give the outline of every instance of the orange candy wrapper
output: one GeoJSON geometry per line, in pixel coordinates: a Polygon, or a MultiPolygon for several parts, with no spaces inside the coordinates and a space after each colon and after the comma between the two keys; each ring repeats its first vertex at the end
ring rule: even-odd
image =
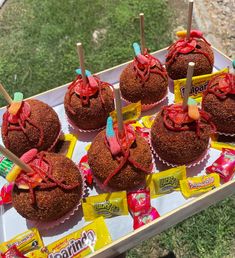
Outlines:
{"type": "Polygon", "coordinates": [[[99,217],[91,223],[79,230],[64,237],[59,240],[54,242],[55,243],[49,244],[45,249],[46,254],[47,252],[48,258],[71,257],[84,257],[92,253],[106,245],[112,242],[111,237],[109,233],[103,217],[99,217]]]}

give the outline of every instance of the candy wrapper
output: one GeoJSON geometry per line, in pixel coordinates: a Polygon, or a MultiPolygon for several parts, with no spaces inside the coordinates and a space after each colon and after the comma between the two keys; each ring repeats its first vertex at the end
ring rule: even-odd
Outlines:
{"type": "Polygon", "coordinates": [[[71,134],[62,134],[59,138],[59,139],[56,145],[55,146],[55,151],[53,152],[59,153],[66,156],[67,157],[71,159],[73,154],[74,149],[78,138],[71,134]]]}
{"type": "Polygon", "coordinates": [[[235,150],[227,149],[222,149],[222,152],[219,158],[210,166],[206,168],[206,172],[207,174],[214,173],[218,173],[221,179],[223,179],[224,182],[231,180],[235,172],[235,150]]]}
{"type": "Polygon", "coordinates": [[[152,174],[147,176],[147,185],[150,189],[150,193],[152,198],[154,198],[161,195],[169,193],[176,190],[180,190],[180,185],[179,181],[185,179],[186,179],[186,167],[184,166],[178,166],[180,167],[175,167],[164,171],[152,174]]]}
{"type": "MultiPolygon", "coordinates": [[[[137,121],[141,114],[141,102],[139,101],[140,102],[129,104],[129,105],[122,108],[123,120],[124,122],[137,121]]],[[[112,111],[110,114],[113,120],[113,122],[116,122],[117,120],[117,116],[116,111],[112,111]]]]}
{"type": "Polygon", "coordinates": [[[100,194],[96,196],[92,196],[85,198],[84,199],[82,203],[84,218],[87,221],[93,220],[98,217],[102,216],[108,218],[115,216],[124,215],[128,215],[128,210],[126,193],[127,192],[123,191],[121,192],[117,192],[100,194]]]}
{"type": "Polygon", "coordinates": [[[93,182],[93,176],[92,172],[88,163],[88,156],[87,154],[83,156],[79,163],[78,167],[81,173],[83,174],[86,181],[88,185],[91,185],[93,182]]]}
{"type": "Polygon", "coordinates": [[[11,195],[14,184],[12,183],[8,184],[5,184],[2,188],[0,192],[0,205],[6,204],[10,204],[12,201],[12,197],[11,195]]]}
{"type": "Polygon", "coordinates": [[[180,180],[180,186],[182,194],[187,198],[201,194],[209,191],[219,186],[220,184],[220,179],[218,175],[219,174],[213,173],[212,174],[205,176],[194,177],[188,178],[184,180],[180,180]]]}
{"type": "Polygon", "coordinates": [[[4,242],[0,244],[0,252],[6,252],[10,247],[15,246],[16,246],[18,250],[24,254],[26,254],[32,251],[43,248],[43,243],[38,231],[36,228],[32,228],[16,236],[12,239],[8,241],[4,242]]]}
{"type": "Polygon", "coordinates": [[[152,126],[154,122],[155,116],[145,116],[141,118],[143,124],[146,128],[150,129],[152,126]]]}
{"type": "Polygon", "coordinates": [[[1,153],[0,154],[0,175],[4,177],[5,178],[9,171],[13,168],[14,164],[14,163],[7,158],[1,153]]]}
{"type": "Polygon", "coordinates": [[[148,189],[140,189],[139,191],[133,192],[128,193],[128,204],[129,210],[131,214],[133,217],[133,228],[136,229],[152,221],[160,216],[156,209],[155,208],[151,206],[150,197],[150,190],[148,189]]]}
{"type": "MultiPolygon", "coordinates": [[[[204,90],[206,90],[208,84],[211,79],[215,76],[225,72],[228,72],[228,68],[226,68],[221,70],[220,70],[217,72],[210,74],[202,75],[193,77],[192,80],[192,85],[189,97],[196,99],[199,102],[201,102],[202,94],[204,90]]],[[[174,82],[174,87],[175,103],[178,103],[183,101],[184,93],[186,85],[186,78],[182,79],[176,80],[174,82]]]]}
{"type": "Polygon", "coordinates": [[[66,236],[55,242],[49,245],[45,248],[49,258],[66,257],[84,257],[92,253],[106,245],[112,242],[111,237],[109,233],[103,217],[99,217],[91,223],[79,230],[66,236]]]}
{"type": "Polygon", "coordinates": [[[235,150],[235,136],[234,136],[217,135],[212,137],[211,146],[212,148],[222,151],[223,148],[232,149],[230,150],[235,150]]]}
{"type": "Polygon", "coordinates": [[[15,245],[11,247],[5,252],[6,253],[0,254],[2,258],[26,258],[26,256],[25,256],[19,251],[15,245]]]}

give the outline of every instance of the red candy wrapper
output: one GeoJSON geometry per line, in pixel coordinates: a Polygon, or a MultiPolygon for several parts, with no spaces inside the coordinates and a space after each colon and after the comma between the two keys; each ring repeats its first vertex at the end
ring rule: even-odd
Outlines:
{"type": "Polygon", "coordinates": [[[153,207],[151,207],[150,196],[150,190],[148,189],[142,189],[135,192],[132,192],[127,195],[129,211],[133,217],[134,221],[133,228],[136,229],[152,221],[160,216],[156,209],[153,207]]]}
{"type": "Polygon", "coordinates": [[[8,184],[5,184],[2,188],[0,192],[0,205],[6,204],[10,204],[12,202],[12,198],[11,194],[14,184],[12,183],[8,184]]]}
{"type": "Polygon", "coordinates": [[[28,258],[22,254],[17,248],[15,245],[13,246],[11,246],[4,254],[0,254],[2,258],[28,258]]]}
{"type": "Polygon", "coordinates": [[[150,199],[150,190],[148,189],[142,189],[135,192],[132,192],[127,195],[127,198],[129,210],[132,216],[137,216],[140,214],[142,214],[148,212],[151,206],[150,199]]]}
{"type": "Polygon", "coordinates": [[[88,158],[87,154],[83,156],[80,161],[78,167],[80,171],[84,176],[88,185],[91,185],[93,181],[93,177],[92,172],[89,166],[88,162],[88,158]]]}
{"type": "Polygon", "coordinates": [[[157,211],[154,207],[151,207],[149,211],[145,214],[141,214],[137,216],[134,216],[134,222],[133,226],[135,230],[136,229],[150,222],[159,217],[160,217],[159,213],[157,211]]]}
{"type": "Polygon", "coordinates": [[[224,182],[227,182],[232,179],[233,176],[235,172],[235,150],[227,149],[222,149],[222,152],[219,158],[210,166],[206,168],[206,172],[207,174],[214,173],[218,173],[221,179],[223,179],[224,182]]]}

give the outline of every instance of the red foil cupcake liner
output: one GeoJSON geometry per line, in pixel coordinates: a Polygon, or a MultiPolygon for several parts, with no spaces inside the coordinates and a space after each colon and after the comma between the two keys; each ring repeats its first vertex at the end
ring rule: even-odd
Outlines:
{"type": "MultiPolygon", "coordinates": [[[[196,166],[203,162],[208,156],[209,154],[208,152],[210,148],[210,141],[211,143],[210,139],[207,147],[207,148],[201,155],[199,158],[192,162],[184,165],[188,168],[190,168],[196,166]]],[[[181,166],[178,164],[173,164],[166,161],[159,156],[154,149],[152,145],[151,136],[151,134],[149,134],[149,138],[148,140],[150,147],[151,150],[154,156],[158,158],[161,162],[167,165],[167,166],[174,167],[181,166]]],[[[181,165],[183,165],[182,163],[181,165]]]]}
{"type": "MultiPolygon", "coordinates": [[[[163,102],[167,97],[168,95],[168,91],[167,89],[166,95],[160,100],[154,103],[150,104],[141,104],[141,111],[147,111],[152,109],[163,102]]],[[[122,98],[127,104],[131,104],[134,102],[131,102],[122,97],[122,98]]]]}
{"type": "Polygon", "coordinates": [[[76,211],[80,208],[82,199],[86,194],[86,193],[88,190],[86,185],[84,176],[83,176],[81,172],[82,180],[82,193],[81,198],[78,204],[70,211],[66,214],[64,215],[60,218],[56,220],[48,222],[41,222],[37,221],[27,220],[30,224],[31,227],[35,227],[41,230],[48,230],[60,225],[61,224],[65,223],[66,221],[70,219],[71,215],[72,217],[76,211]]]}
{"type": "Polygon", "coordinates": [[[82,129],[75,125],[68,117],[69,116],[66,116],[67,120],[67,121],[70,127],[71,126],[74,130],[78,130],[80,132],[85,133],[98,132],[104,129],[106,126],[104,126],[100,128],[95,129],[87,130],[82,129]]]}

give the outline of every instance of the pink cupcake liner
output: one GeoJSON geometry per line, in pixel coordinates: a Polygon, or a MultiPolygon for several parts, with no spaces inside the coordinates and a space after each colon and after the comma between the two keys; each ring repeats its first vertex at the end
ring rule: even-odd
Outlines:
{"type": "MultiPolygon", "coordinates": [[[[168,91],[167,89],[166,95],[160,100],[154,103],[150,104],[141,104],[141,111],[146,111],[150,110],[158,105],[164,101],[168,96],[168,91]]],[[[131,104],[134,103],[127,100],[122,96],[122,98],[127,104],[131,104]]]]}
{"type": "Polygon", "coordinates": [[[80,128],[71,121],[68,117],[69,116],[66,116],[67,120],[67,121],[70,127],[71,126],[74,130],[78,130],[80,132],[85,133],[98,132],[104,129],[106,126],[104,126],[100,128],[88,130],[85,130],[80,128]]]}
{"type": "Polygon", "coordinates": [[[76,211],[80,208],[81,204],[82,197],[83,198],[86,194],[87,189],[88,191],[85,181],[85,179],[82,173],[81,172],[82,182],[82,193],[81,198],[78,204],[70,211],[66,214],[64,215],[60,218],[56,220],[49,222],[43,222],[28,220],[26,221],[30,222],[30,226],[38,228],[41,230],[48,230],[65,223],[66,221],[70,219],[70,217],[74,215],[76,211]]]}
{"type": "MultiPolygon", "coordinates": [[[[192,162],[184,165],[188,168],[189,168],[199,165],[201,163],[208,157],[209,153],[208,154],[210,147],[210,141],[211,143],[210,139],[207,147],[207,148],[201,155],[199,158],[192,162]]],[[[150,147],[151,150],[155,157],[157,157],[160,161],[168,166],[173,167],[177,167],[181,165],[177,164],[173,164],[166,161],[159,156],[154,149],[152,145],[151,136],[151,134],[149,134],[149,138],[148,140],[150,147]]]]}

